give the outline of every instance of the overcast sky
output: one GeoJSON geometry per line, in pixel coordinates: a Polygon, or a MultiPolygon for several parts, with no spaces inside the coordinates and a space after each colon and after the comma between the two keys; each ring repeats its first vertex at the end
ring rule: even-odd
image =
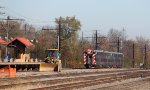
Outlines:
{"type": "MultiPolygon", "coordinates": [[[[81,21],[82,26],[81,30],[90,32],[90,30],[100,30],[99,33],[105,34],[112,28],[120,30],[125,29],[126,29],[127,33],[127,34],[130,38],[134,38],[137,36],[142,36],[147,38],[150,39],[150,0],[0,0],[0,6],[5,7],[0,9],[0,12],[6,12],[5,16],[0,15],[0,18],[4,18],[8,15],[14,18],[18,18],[25,19],[27,23],[33,24],[35,26],[42,27],[40,26],[47,25],[53,25],[54,23],[55,18],[61,16],[74,16],[81,21]]],[[[87,35],[90,34],[85,32],[83,32],[87,35]]]]}

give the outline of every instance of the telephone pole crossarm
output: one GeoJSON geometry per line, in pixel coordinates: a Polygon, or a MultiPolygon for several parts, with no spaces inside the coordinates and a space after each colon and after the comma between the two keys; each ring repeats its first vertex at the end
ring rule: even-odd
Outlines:
{"type": "Polygon", "coordinates": [[[61,45],[61,21],[59,20],[58,24],[58,28],[50,29],[42,28],[42,30],[47,30],[54,31],[58,31],[58,49],[60,53],[61,45]]]}

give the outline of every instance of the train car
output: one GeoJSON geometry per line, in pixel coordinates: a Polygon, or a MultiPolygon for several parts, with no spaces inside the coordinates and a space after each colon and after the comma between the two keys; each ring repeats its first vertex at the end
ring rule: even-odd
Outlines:
{"type": "Polygon", "coordinates": [[[86,68],[97,67],[122,67],[123,63],[123,53],[113,52],[106,51],[100,50],[95,50],[87,49],[89,50],[84,50],[84,64],[86,68]]]}

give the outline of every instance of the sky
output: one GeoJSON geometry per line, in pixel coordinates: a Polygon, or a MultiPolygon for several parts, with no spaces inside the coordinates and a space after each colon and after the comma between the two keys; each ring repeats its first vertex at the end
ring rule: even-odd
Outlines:
{"type": "Polygon", "coordinates": [[[0,8],[0,12],[4,12],[7,14],[3,15],[0,15],[0,18],[4,18],[9,15],[10,16],[14,18],[26,19],[24,21],[35,26],[40,27],[48,25],[54,25],[55,18],[62,16],[64,17],[69,16],[74,16],[80,21],[82,25],[81,30],[82,31],[84,36],[91,36],[91,33],[95,31],[93,30],[98,30],[98,33],[105,34],[107,34],[109,30],[113,28],[114,29],[120,30],[125,29],[128,37],[130,38],[134,38],[137,36],[142,36],[148,39],[150,39],[150,0],[0,0],[0,6],[5,8],[0,8]]]}

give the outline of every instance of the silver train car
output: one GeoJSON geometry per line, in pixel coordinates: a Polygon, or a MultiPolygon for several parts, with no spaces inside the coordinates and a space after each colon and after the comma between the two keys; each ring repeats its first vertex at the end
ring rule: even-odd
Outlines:
{"type": "Polygon", "coordinates": [[[90,68],[93,67],[98,68],[102,67],[105,68],[110,67],[121,68],[123,65],[123,57],[124,57],[123,53],[113,52],[106,51],[100,50],[95,50],[87,49],[89,50],[84,50],[84,65],[86,68],[90,68]]]}

